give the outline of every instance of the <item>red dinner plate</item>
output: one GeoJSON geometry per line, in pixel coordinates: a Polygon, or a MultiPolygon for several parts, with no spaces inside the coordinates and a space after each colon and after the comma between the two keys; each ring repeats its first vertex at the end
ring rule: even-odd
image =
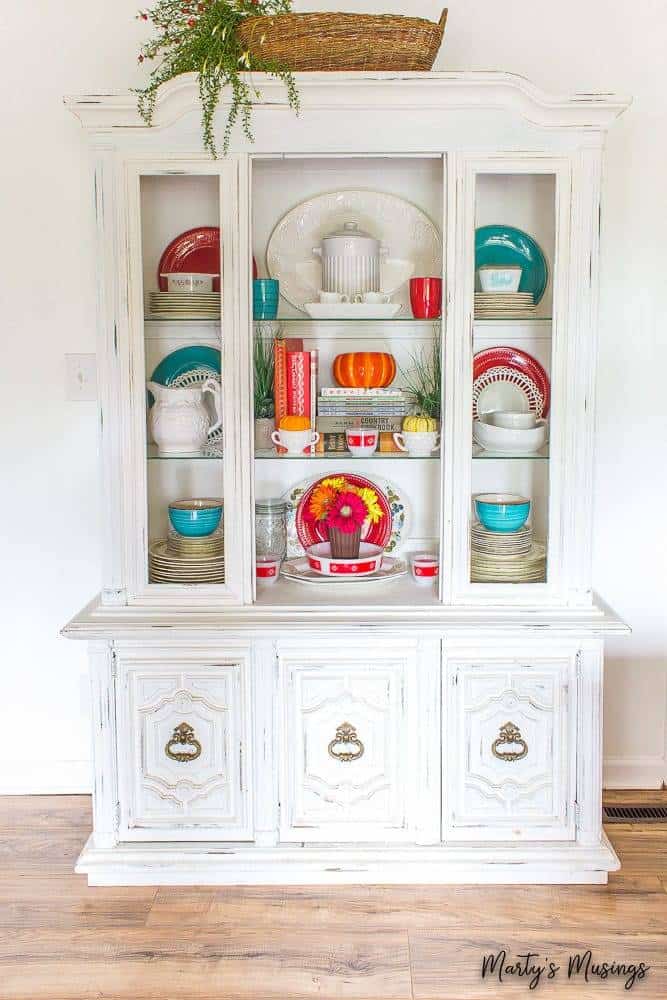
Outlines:
{"type": "Polygon", "coordinates": [[[504,373],[499,369],[510,369],[532,382],[541,398],[541,413],[539,402],[533,395],[529,396],[530,409],[538,413],[538,417],[546,417],[549,411],[550,401],[550,383],[547,373],[539,362],[529,354],[512,347],[501,346],[483,350],[473,356],[473,384],[484,376],[485,382],[495,374],[498,381],[512,381],[511,374],[504,373]],[[500,370],[494,374],[493,369],[500,370]]]}
{"type": "MultiPolygon", "coordinates": [[[[221,274],[220,249],[220,228],[212,226],[205,226],[191,229],[177,236],[167,247],[161,256],[158,268],[158,286],[161,291],[167,291],[167,279],[161,276],[168,273],[194,273],[221,274]]],[[[220,291],[220,278],[215,278],[213,282],[213,291],[220,291]]],[[[253,277],[257,278],[257,266],[253,256],[253,277]]]]}
{"type": "Polygon", "coordinates": [[[296,532],[301,546],[306,550],[312,546],[324,541],[328,541],[325,526],[305,518],[304,514],[313,492],[322,480],[342,476],[352,485],[364,488],[371,488],[376,492],[383,515],[378,524],[371,524],[367,521],[362,532],[362,541],[385,548],[391,536],[392,524],[391,511],[388,499],[376,484],[364,477],[348,473],[334,472],[323,477],[312,484],[303,495],[297,507],[295,521],[296,532]]]}

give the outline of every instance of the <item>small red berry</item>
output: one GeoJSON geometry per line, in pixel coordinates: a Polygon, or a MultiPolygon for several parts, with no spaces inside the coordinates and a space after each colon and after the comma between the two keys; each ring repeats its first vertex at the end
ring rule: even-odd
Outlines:
{"type": "Polygon", "coordinates": [[[144,60],[144,57],[141,53],[138,57],[139,64],[140,62],[141,64],[144,60]]]}
{"type": "Polygon", "coordinates": [[[187,24],[190,28],[193,28],[196,24],[196,19],[192,17],[188,19],[187,24]]]}
{"type": "Polygon", "coordinates": [[[145,13],[141,13],[141,15],[140,15],[142,20],[147,21],[148,19],[148,15],[145,13]]]}

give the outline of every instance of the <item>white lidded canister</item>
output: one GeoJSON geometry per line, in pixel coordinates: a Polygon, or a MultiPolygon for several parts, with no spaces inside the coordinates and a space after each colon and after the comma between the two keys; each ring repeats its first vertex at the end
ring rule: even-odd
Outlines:
{"type": "Polygon", "coordinates": [[[387,251],[376,238],[361,230],[357,222],[350,221],[344,223],[343,229],[324,236],[320,247],[313,248],[313,253],[322,259],[322,291],[335,292],[345,295],[351,300],[355,295],[370,291],[379,292],[381,288],[380,259],[387,251]]]}

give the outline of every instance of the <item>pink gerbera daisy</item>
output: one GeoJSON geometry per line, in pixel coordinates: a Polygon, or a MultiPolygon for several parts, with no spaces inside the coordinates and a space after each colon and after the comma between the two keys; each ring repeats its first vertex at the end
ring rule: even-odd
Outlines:
{"type": "Polygon", "coordinates": [[[339,494],[330,510],[327,520],[330,527],[336,528],[344,533],[352,533],[362,526],[367,515],[366,506],[361,498],[355,493],[344,491],[339,494]]]}

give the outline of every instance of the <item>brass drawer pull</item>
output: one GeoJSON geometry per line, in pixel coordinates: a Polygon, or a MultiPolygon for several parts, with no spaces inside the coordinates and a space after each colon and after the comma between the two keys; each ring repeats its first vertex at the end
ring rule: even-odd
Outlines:
{"type": "Polygon", "coordinates": [[[345,721],[344,723],[337,727],[335,738],[328,745],[328,752],[330,756],[339,761],[344,762],[348,762],[356,760],[363,756],[365,750],[364,745],[358,736],[355,727],[345,721]],[[355,746],[356,750],[350,750],[336,749],[342,746],[355,746]]]}
{"type": "Polygon", "coordinates": [[[165,746],[165,753],[167,757],[179,762],[186,762],[195,760],[201,755],[202,749],[200,742],[195,738],[194,729],[187,723],[184,722],[174,728],[172,737],[165,746]],[[173,750],[174,747],[191,748],[188,750],[173,750]]]}
{"type": "Polygon", "coordinates": [[[500,735],[492,744],[492,752],[495,757],[502,761],[511,762],[523,759],[528,754],[528,746],[526,742],[522,737],[519,728],[510,721],[500,727],[500,735]],[[499,748],[506,745],[511,745],[520,746],[521,750],[499,750],[499,748]]]}

